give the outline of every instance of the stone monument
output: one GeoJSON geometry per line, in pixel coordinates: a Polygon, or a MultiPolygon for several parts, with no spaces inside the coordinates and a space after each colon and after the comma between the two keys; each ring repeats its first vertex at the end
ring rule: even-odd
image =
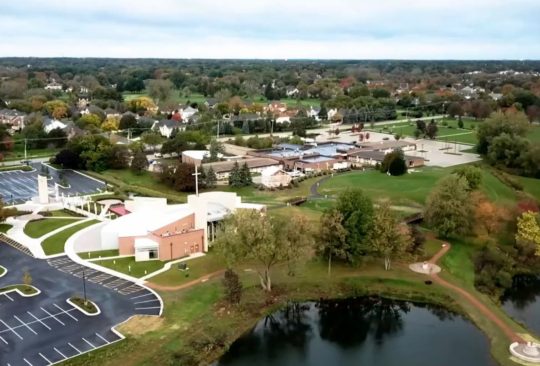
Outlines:
{"type": "Polygon", "coordinates": [[[47,204],[49,203],[48,184],[48,180],[46,176],[39,174],[38,177],[38,195],[39,203],[42,204],[47,204]]]}

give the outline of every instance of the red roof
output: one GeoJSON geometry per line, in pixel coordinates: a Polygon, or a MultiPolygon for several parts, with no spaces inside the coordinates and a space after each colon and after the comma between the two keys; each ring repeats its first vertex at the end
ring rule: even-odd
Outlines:
{"type": "Polygon", "coordinates": [[[123,216],[128,214],[131,212],[127,210],[126,209],[124,204],[119,204],[117,205],[111,206],[109,209],[109,211],[119,216],[123,216]]]}

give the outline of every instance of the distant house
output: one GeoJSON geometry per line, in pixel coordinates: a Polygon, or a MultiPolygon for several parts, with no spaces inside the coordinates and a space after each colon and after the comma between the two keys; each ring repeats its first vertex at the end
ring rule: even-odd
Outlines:
{"type": "Polygon", "coordinates": [[[161,135],[165,137],[170,138],[170,137],[172,133],[175,128],[179,129],[180,131],[184,130],[184,128],[178,121],[163,119],[165,120],[157,121],[155,122],[152,127],[153,130],[158,130],[161,135]]]}
{"type": "Polygon", "coordinates": [[[318,121],[320,121],[319,112],[320,114],[320,109],[316,108],[313,108],[311,105],[309,109],[306,112],[307,117],[313,118],[318,121]]]}
{"type": "Polygon", "coordinates": [[[287,87],[286,91],[286,95],[289,97],[293,97],[299,94],[299,90],[295,87],[287,87]]]}
{"type": "Polygon", "coordinates": [[[208,108],[212,109],[218,104],[218,100],[215,98],[208,98],[204,103],[208,108]]]}
{"type": "Polygon", "coordinates": [[[43,121],[43,130],[47,133],[48,133],[54,129],[61,128],[59,129],[64,129],[68,126],[64,123],[56,119],[46,118],[43,121]]]}
{"type": "Polygon", "coordinates": [[[500,100],[503,96],[504,95],[500,93],[496,93],[493,92],[489,93],[489,97],[495,101],[496,101],[500,100]]]}
{"type": "Polygon", "coordinates": [[[47,84],[44,88],[46,90],[59,90],[59,91],[63,90],[63,86],[59,83],[53,80],[51,83],[47,84]]]}
{"type": "Polygon", "coordinates": [[[288,107],[286,103],[275,101],[267,105],[266,110],[268,112],[275,114],[283,113],[283,112],[287,111],[288,107]]]}
{"type": "Polygon", "coordinates": [[[265,187],[269,188],[286,187],[291,183],[292,179],[291,175],[288,174],[282,169],[278,166],[272,166],[264,169],[261,173],[261,184],[265,187]]]}
{"type": "Polygon", "coordinates": [[[106,118],[120,118],[121,116],[121,115],[117,110],[110,108],[106,108],[108,109],[105,109],[106,118]]]}
{"type": "Polygon", "coordinates": [[[10,126],[12,131],[18,131],[24,128],[26,115],[25,113],[12,109],[2,109],[0,112],[0,123],[10,126]]]}
{"type": "Polygon", "coordinates": [[[85,130],[83,130],[75,125],[74,122],[70,121],[65,124],[66,126],[63,130],[66,134],[68,140],[72,139],[72,138],[77,136],[81,136],[87,133],[85,130]]]}
{"type": "Polygon", "coordinates": [[[231,121],[236,122],[253,121],[260,120],[262,117],[259,115],[255,113],[245,113],[243,114],[238,115],[234,115],[231,117],[231,121]]]}
{"type": "Polygon", "coordinates": [[[189,120],[194,114],[198,113],[198,109],[188,106],[180,111],[182,118],[185,121],[189,120]]]}
{"type": "Polygon", "coordinates": [[[182,162],[194,165],[200,165],[204,159],[204,158],[209,156],[209,154],[210,154],[208,150],[187,150],[182,152],[182,162]]]}

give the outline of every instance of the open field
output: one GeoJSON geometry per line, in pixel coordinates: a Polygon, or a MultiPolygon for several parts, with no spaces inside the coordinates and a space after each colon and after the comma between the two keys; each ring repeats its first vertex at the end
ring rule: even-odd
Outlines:
{"type": "Polygon", "coordinates": [[[2,223],[0,223],[0,231],[1,233],[5,233],[14,226],[11,226],[13,225],[2,223]]]}
{"type": "Polygon", "coordinates": [[[186,271],[182,271],[178,269],[178,265],[173,265],[170,270],[149,279],[150,282],[160,285],[173,286],[181,285],[194,280],[203,276],[220,270],[225,269],[225,264],[222,258],[219,258],[214,252],[209,252],[207,255],[189,260],[185,262],[189,269],[186,271]]]}
{"type": "Polygon", "coordinates": [[[77,253],[79,257],[86,260],[89,259],[95,259],[100,257],[104,258],[109,257],[119,256],[119,251],[115,249],[113,250],[107,250],[88,252],[81,252],[77,253]]]}
{"type": "Polygon", "coordinates": [[[42,246],[44,251],[46,255],[50,255],[57,254],[65,252],[64,251],[65,244],[68,238],[75,234],[77,232],[87,227],[95,224],[100,221],[94,220],[84,222],[66,229],[54,235],[49,237],[42,242],[42,246]]]}
{"type": "Polygon", "coordinates": [[[77,219],[71,218],[60,218],[58,219],[43,219],[29,222],[24,228],[24,233],[32,238],[38,238],[52,231],[77,221],[77,219]]]}

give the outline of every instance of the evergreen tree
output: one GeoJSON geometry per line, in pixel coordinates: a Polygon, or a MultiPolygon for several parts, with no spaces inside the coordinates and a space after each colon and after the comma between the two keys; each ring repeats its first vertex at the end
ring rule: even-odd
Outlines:
{"type": "Polygon", "coordinates": [[[240,173],[240,168],[237,161],[236,160],[230,173],[229,176],[229,185],[233,187],[238,187],[242,186],[241,178],[240,173]]]}
{"type": "Polygon", "coordinates": [[[198,173],[200,173],[199,177],[198,175],[198,179],[199,187],[202,188],[206,188],[208,187],[207,176],[206,172],[202,165],[202,163],[198,168],[198,173]]]}
{"type": "Polygon", "coordinates": [[[206,184],[207,188],[215,188],[217,184],[217,177],[215,172],[213,168],[211,166],[206,173],[206,184]]]}
{"type": "Polygon", "coordinates": [[[248,186],[252,184],[253,183],[251,173],[247,165],[247,163],[244,163],[240,171],[240,177],[241,185],[244,186],[248,186]]]}
{"type": "Polygon", "coordinates": [[[136,174],[140,174],[145,170],[148,168],[149,163],[145,153],[141,151],[140,151],[135,154],[131,163],[131,170],[136,174]]]}
{"type": "Polygon", "coordinates": [[[225,297],[227,301],[231,304],[237,304],[240,302],[242,294],[242,283],[240,282],[238,274],[231,269],[227,269],[224,275],[222,282],[225,289],[225,297]]]}

